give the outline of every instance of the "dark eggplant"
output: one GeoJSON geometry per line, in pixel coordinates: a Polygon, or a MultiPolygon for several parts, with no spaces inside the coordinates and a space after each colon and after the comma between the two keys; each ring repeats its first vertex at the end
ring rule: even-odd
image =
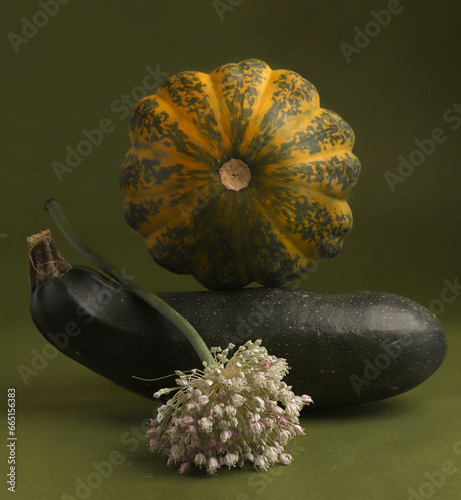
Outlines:
{"type": "MultiPolygon", "coordinates": [[[[420,384],[436,371],[444,359],[447,348],[444,332],[436,317],[425,308],[406,298],[388,293],[364,291],[340,293],[257,287],[234,291],[157,293],[161,298],[179,312],[195,327],[209,347],[216,346],[226,347],[229,342],[240,345],[249,340],[261,339],[270,354],[286,358],[291,369],[285,380],[296,394],[309,394],[317,407],[332,407],[375,401],[400,394],[420,384]]],[[[80,266],[72,267],[63,260],[50,236],[30,242],[31,282],[30,310],[34,323],[47,340],[66,355],[124,388],[149,398],[160,388],[174,385],[174,378],[151,382],[142,381],[132,377],[155,378],[201,366],[200,359],[180,331],[151,307],[117,283],[92,269],[80,266]]]]}

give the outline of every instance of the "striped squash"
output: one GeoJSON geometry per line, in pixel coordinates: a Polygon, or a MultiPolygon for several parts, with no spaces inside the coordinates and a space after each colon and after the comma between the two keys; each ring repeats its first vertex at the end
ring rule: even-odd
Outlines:
{"type": "Polygon", "coordinates": [[[303,275],[316,259],[332,257],[341,250],[344,236],[351,230],[352,218],[347,198],[359,178],[360,163],[351,151],[354,143],[354,134],[350,126],[338,115],[320,107],[318,94],[314,86],[294,72],[286,70],[273,70],[263,61],[252,59],[240,63],[223,65],[211,73],[183,72],[166,80],[155,94],[140,100],[131,117],[131,145],[120,172],[119,182],[125,197],[124,214],[128,223],[145,237],[149,253],[158,264],[176,273],[190,273],[208,289],[222,290],[242,287],[254,281],[266,286],[279,286],[303,275]]]}

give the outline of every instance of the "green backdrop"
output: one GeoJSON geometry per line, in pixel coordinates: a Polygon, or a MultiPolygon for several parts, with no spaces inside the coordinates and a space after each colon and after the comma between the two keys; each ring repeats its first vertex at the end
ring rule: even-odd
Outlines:
{"type": "Polygon", "coordinates": [[[16,498],[94,498],[179,499],[212,498],[244,500],[268,498],[357,499],[458,498],[461,487],[460,376],[460,261],[460,82],[459,6],[457,1],[401,0],[344,1],[258,0],[124,0],[16,1],[2,12],[2,135],[0,247],[1,270],[2,462],[2,496],[7,494],[6,402],[8,386],[17,390],[16,498]],[[122,197],[117,184],[118,169],[128,148],[128,108],[156,78],[186,70],[211,71],[219,65],[252,57],[263,59],[272,67],[295,70],[317,86],[322,106],[336,111],[351,124],[356,134],[355,153],[362,161],[362,175],[350,200],[355,223],[340,255],[323,263],[302,286],[320,290],[381,290],[406,296],[435,311],[448,336],[448,358],[434,376],[414,390],[387,401],[303,416],[302,423],[308,434],[293,441],[290,449],[295,458],[291,467],[275,467],[265,474],[248,469],[223,471],[215,478],[196,473],[181,478],[160,458],[149,455],[141,426],[155,405],[121,389],[59,354],[25,383],[18,373],[18,365],[30,366],[36,349],[41,353],[46,344],[29,317],[26,237],[50,227],[66,259],[75,264],[84,262],[61,237],[43,207],[45,199],[58,197],[77,230],[95,249],[146,286],[159,291],[201,289],[192,277],[173,275],[154,264],[147,255],[142,238],[129,228],[122,216],[122,197]],[[76,148],[87,132],[104,127],[103,141],[58,177],[51,164],[65,164],[68,147],[76,148]]]}

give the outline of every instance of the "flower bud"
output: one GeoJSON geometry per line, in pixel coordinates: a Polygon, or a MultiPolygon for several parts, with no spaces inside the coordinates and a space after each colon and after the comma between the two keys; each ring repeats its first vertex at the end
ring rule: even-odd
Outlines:
{"type": "Polygon", "coordinates": [[[183,462],[180,466],[179,470],[179,474],[183,474],[187,473],[190,469],[191,468],[191,464],[188,462],[183,462]]]}

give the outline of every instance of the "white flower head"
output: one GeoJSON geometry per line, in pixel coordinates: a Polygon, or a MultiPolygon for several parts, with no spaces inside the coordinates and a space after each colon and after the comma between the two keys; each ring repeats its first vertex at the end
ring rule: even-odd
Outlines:
{"type": "Polygon", "coordinates": [[[205,364],[203,370],[195,369],[187,375],[177,370],[179,388],[158,390],[156,397],[176,389],[175,395],[164,405],[159,408],[155,419],[151,419],[151,426],[147,433],[150,443],[149,447],[152,452],[157,452],[168,456],[168,465],[177,465],[181,474],[188,472],[192,466],[205,467],[209,474],[215,474],[222,466],[233,467],[249,462],[258,470],[266,471],[268,467],[277,463],[288,465],[292,457],[284,451],[284,447],[294,436],[305,433],[299,423],[299,414],[304,405],[312,403],[310,396],[296,396],[282,380],[288,371],[286,360],[268,354],[261,341],[247,342],[238,348],[229,360],[229,353],[235,346],[231,343],[226,349],[212,348],[215,363],[205,364]]]}

